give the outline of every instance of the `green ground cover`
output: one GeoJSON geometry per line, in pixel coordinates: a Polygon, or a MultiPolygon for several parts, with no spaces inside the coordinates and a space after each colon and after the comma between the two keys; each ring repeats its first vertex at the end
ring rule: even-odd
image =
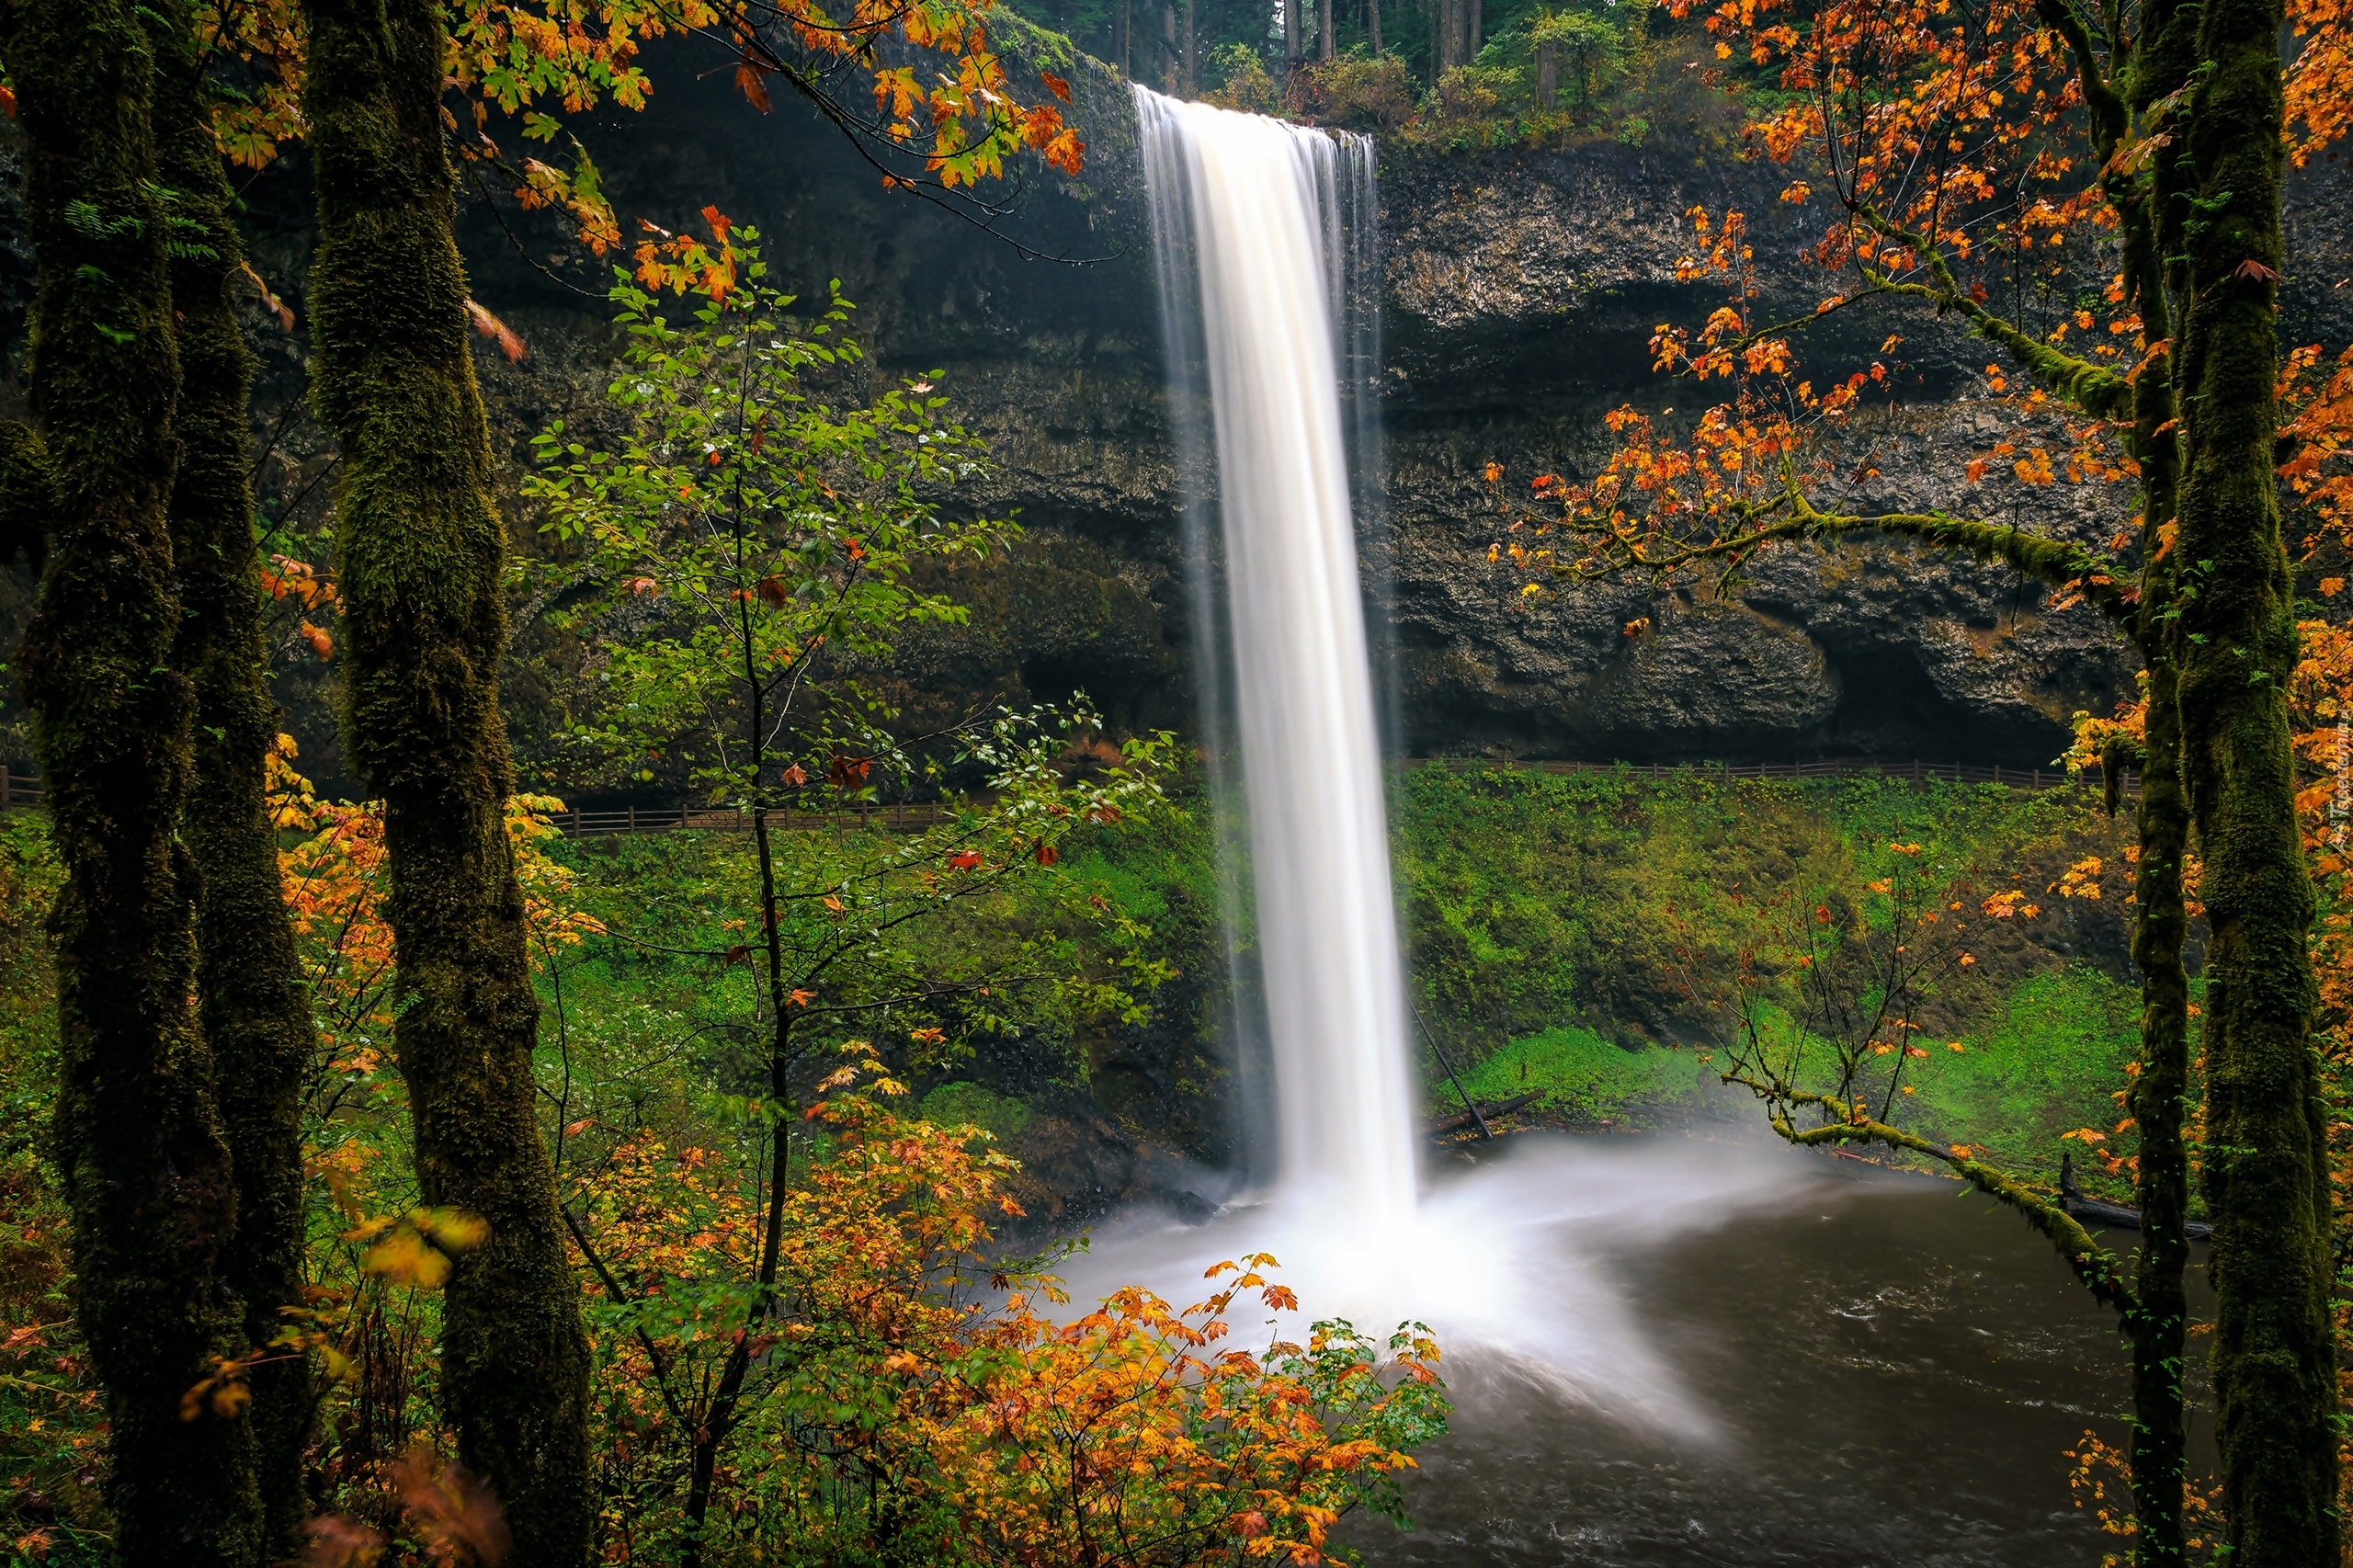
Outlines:
{"type": "MultiPolygon", "coordinates": [[[[2115,856],[2127,835],[2082,796],[1859,778],[1795,783],[1682,772],[1664,778],[1420,768],[1393,781],[1393,846],[1414,1000],[1481,1099],[1540,1091],[1544,1113],[1575,1126],[1643,1127],[1694,1114],[1753,1119],[1747,1095],[1717,1085],[1671,971],[1676,924],[1709,941],[1733,928],[1735,900],[1769,889],[1878,875],[1891,842],[1919,843],[1958,867],[1989,867],[2036,891],[2086,852],[2115,856]]],[[[873,1021],[878,1041],[940,1026],[941,1047],[904,1064],[926,1109],[1044,1149],[1086,1142],[1073,1128],[1101,1127],[1211,1161],[1227,1157],[1240,1117],[1222,1040],[1234,1006],[1222,928],[1211,812],[1195,797],[1176,812],[1077,837],[1051,875],[931,921],[910,959],[946,973],[1015,963],[1030,977],[989,997],[873,1021]],[[1164,971],[1138,1010],[1098,1007],[1074,978],[1080,918],[1097,954],[1106,922],[1126,932],[1125,960],[1164,971]]],[[[655,1125],[696,1111],[673,1098],[691,1081],[731,1094],[756,1093],[763,1072],[749,1020],[756,968],[718,956],[744,941],[749,835],[704,832],[555,842],[551,853],[577,874],[577,900],[630,939],[590,939],[542,966],[543,1075],[551,1085],[597,1084],[596,1114],[608,1125],[655,1125]]],[[[2005,933],[1935,1019],[1937,1051],[1919,1066],[1905,1121],[1942,1141],[1978,1143],[2018,1168],[2054,1176],[2063,1131],[2111,1128],[2136,1026],[2117,884],[2097,906],[2053,898],[2029,931],[2005,933]]],[[[31,1162],[46,1107],[46,971],[38,917],[1,923],[10,1007],[0,1037],[0,1157],[31,1162]]],[[[38,813],[0,818],[20,903],[43,875],[38,813]]],[[[840,833],[779,835],[790,875],[871,850],[840,833]]],[[[1420,1052],[1427,1104],[1442,1111],[1454,1097],[1427,1048],[1420,1052]]]]}
{"type": "MultiPolygon", "coordinates": [[[[1756,903],[1784,895],[1833,898],[1887,875],[1900,844],[1975,890],[2018,889],[2040,913],[2004,923],[1982,922],[1969,944],[1976,962],[1947,980],[1923,1017],[1931,1055],[1916,1063],[1895,1120],[1941,1142],[1979,1144],[2003,1164],[2050,1181],[2070,1148],[2087,1188],[2117,1185],[2066,1131],[2110,1131],[2121,1116],[2113,1098],[2137,1044],[2137,996],[2127,959],[2122,859],[2130,825],[2107,820],[2089,791],[2040,792],[1864,776],[1806,781],[1733,779],[1699,768],[1654,781],[1628,771],[1561,776],[1503,768],[1460,770],[1428,767],[1405,774],[1395,786],[1395,850],[1415,1003],[1479,1099],[1501,1100],[1535,1090],[1540,1113],[1574,1126],[1645,1127],[1695,1116],[1756,1118],[1748,1092],[1722,1085],[1707,1058],[1707,1019],[1689,994],[1692,971],[1729,966],[1753,934],[1756,903]],[[2065,869],[2090,855],[2109,867],[2102,900],[2065,899],[2048,891],[2065,869]]],[[[1454,1094],[1426,1048],[1421,1067],[1432,1108],[1451,1108],[1454,1094]]]]}

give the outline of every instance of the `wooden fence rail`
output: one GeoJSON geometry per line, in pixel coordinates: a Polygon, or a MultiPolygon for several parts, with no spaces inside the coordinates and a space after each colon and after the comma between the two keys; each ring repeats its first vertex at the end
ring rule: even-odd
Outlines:
{"type": "MultiPolygon", "coordinates": [[[[2024,790],[2097,787],[2097,768],[2079,780],[2062,769],[1959,764],[1891,763],[1855,758],[1786,763],[1638,765],[1554,761],[1502,761],[1482,758],[1404,759],[1402,768],[1440,767],[1453,771],[1476,772],[1491,768],[1521,769],[1557,775],[1623,772],[1632,778],[1659,783],[1681,776],[1734,778],[1809,779],[1868,774],[1914,780],[1998,785],[2024,790]]],[[[682,803],[673,806],[568,812],[552,815],[551,823],[569,836],[688,830],[748,830],[748,817],[731,809],[697,808],[682,803]]],[[[945,810],[934,804],[897,804],[862,811],[819,813],[780,812],[772,822],[780,830],[803,831],[850,829],[920,830],[945,820],[945,810]]],[[[42,805],[45,797],[40,780],[0,764],[0,809],[42,805]]],[[[2127,793],[2138,790],[2138,777],[2127,772],[2122,782],[2127,793]]]]}

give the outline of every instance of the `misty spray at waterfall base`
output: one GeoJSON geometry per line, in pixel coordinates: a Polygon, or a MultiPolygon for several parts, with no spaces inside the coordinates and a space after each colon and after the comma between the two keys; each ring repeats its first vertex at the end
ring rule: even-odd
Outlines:
{"type": "Polygon", "coordinates": [[[1086,1301],[1122,1283],[1143,1283],[1181,1307],[1210,1292],[1201,1270],[1224,1257],[1271,1252],[1307,1318],[1345,1317],[1376,1335],[1409,1319],[1435,1327],[1449,1356],[1473,1352],[1566,1394],[1652,1426],[1699,1435],[1710,1425],[1624,1306],[1608,1261],[1782,1199],[1809,1178],[1786,1154],[1754,1145],[1523,1139],[1471,1172],[1431,1180],[1418,1168],[1406,1006],[1357,528],[1359,504],[1378,504],[1377,321],[1371,317],[1375,167],[1369,141],[1167,98],[1136,88],[1176,404],[1207,404],[1209,430],[1182,433],[1188,473],[1211,476],[1190,506],[1209,713],[1203,727],[1241,870],[1229,890],[1254,911],[1263,1037],[1270,1065],[1272,1170],[1208,1224],[1188,1228],[1132,1215],[1069,1269],[1074,1301],[1086,1301]]]}

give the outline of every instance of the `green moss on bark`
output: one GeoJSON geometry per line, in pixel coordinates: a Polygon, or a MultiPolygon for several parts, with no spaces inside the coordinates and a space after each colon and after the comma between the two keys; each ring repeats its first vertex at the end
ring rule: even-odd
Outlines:
{"type": "Polygon", "coordinates": [[[202,1037],[193,1009],[192,868],[176,835],[191,770],[189,683],[169,665],[180,618],[165,508],[174,480],[175,352],[150,107],[153,62],[128,0],[28,0],[0,11],[0,33],[28,147],[28,215],[39,265],[28,382],[56,496],[40,608],[28,633],[23,660],[57,851],[68,877],[53,912],[61,1054],[54,1152],[73,1213],[75,1315],[107,1392],[116,1552],[124,1562],[249,1567],[261,1559],[261,1526],[247,1421],[179,1411],[212,1356],[242,1349],[243,1325],[218,1268],[234,1214],[234,1192],[202,1037]]]}
{"type": "Polygon", "coordinates": [[[2281,536],[2274,464],[2277,279],[2284,259],[2279,210],[2283,170],[2279,0],[2208,0],[2200,15],[2199,71],[2186,142],[2195,189],[2184,191],[2179,221],[2188,282],[2177,369],[2187,443],[2179,505],[2177,653],[2183,774],[2204,866],[2201,890],[2211,925],[2203,1040],[2207,1086],[2202,1180],[2215,1230],[2211,1273],[2218,1301],[2212,1359],[2228,1544],[2239,1568],[2283,1568],[2336,1562],[2336,1369],[2329,1312],[2331,1211],[2319,1062],[2308,1028],[2316,994],[2307,949],[2313,898],[2301,854],[2285,687],[2295,658],[2291,584],[2281,536]]]}
{"type": "Polygon", "coordinates": [[[311,290],[317,409],[342,452],[337,501],[349,754],[368,786],[383,800],[402,1005],[394,1047],[412,1100],[418,1175],[426,1201],[472,1210],[490,1222],[489,1242],[457,1264],[445,1301],[440,1395],[464,1461],[494,1488],[515,1533],[517,1562],[551,1566],[585,1562],[591,1520],[586,1432],[588,1357],[549,1161],[537,1123],[531,1058],[538,1012],[527,964],[522,903],[502,822],[511,767],[496,696],[504,644],[504,530],[489,498],[489,438],[467,339],[464,275],[452,233],[454,201],[439,119],[444,43],[440,9],[427,0],[305,0],[311,48],[305,98],[318,181],[320,235],[311,290]]]}
{"type": "MultiPolygon", "coordinates": [[[[2177,517],[2180,467],[2177,407],[2169,357],[2146,362],[2133,381],[2131,447],[2141,469],[2143,574],[2132,631],[2148,669],[2131,953],[2142,976],[2141,1055],[2129,1098],[2138,1141],[2135,1184],[2143,1233],[2135,1272],[2136,1316],[2130,1327],[2133,1420],[2130,1449],[2136,1518],[2135,1562],[2144,1565],[2175,1565],[2184,1559],[2187,1427],[2182,1370],[2187,1344],[2188,1016],[2183,865],[2191,823],[2180,773],[2180,725],[2171,626],[2177,553],[2166,550],[2160,531],[2177,517]]],[[[2173,287],[2164,257],[2179,245],[2177,166],[2162,158],[2143,176],[2107,176],[2111,204],[2119,215],[2124,275],[2149,342],[2171,335],[2173,287]]],[[[2166,0],[2144,0],[2140,15],[2140,45],[2124,97],[2142,138],[2167,133],[2173,97],[2188,83],[2196,60],[2196,15],[2166,0]]],[[[2130,127],[2104,139],[2104,162],[2130,127]]]]}
{"type": "MultiPolygon", "coordinates": [[[[197,993],[236,1184],[237,1223],[221,1261],[223,1276],[243,1304],[247,1345],[263,1348],[285,1324],[280,1309],[301,1301],[304,1231],[301,1099],[315,1041],[307,993],[284,903],[275,835],[266,807],[265,759],[277,736],[277,713],[267,688],[261,590],[253,528],[248,413],[252,364],[231,300],[242,244],[231,218],[233,198],[212,131],[194,14],[163,0],[144,12],[160,59],[153,119],[170,237],[168,272],[180,377],[175,427],[180,451],[169,508],[182,613],[173,663],[194,688],[194,770],[181,824],[199,877],[197,993]]],[[[270,1559],[297,1556],[308,1507],[301,1479],[314,1399],[310,1365],[279,1353],[257,1365],[250,1377],[258,1478],[270,1559]]]]}

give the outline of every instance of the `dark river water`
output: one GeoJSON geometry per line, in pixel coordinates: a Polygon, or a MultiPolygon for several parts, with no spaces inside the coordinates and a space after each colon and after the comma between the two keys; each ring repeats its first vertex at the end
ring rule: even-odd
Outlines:
{"type": "MultiPolygon", "coordinates": [[[[1531,1387],[1474,1357],[1447,1364],[1457,1409],[1450,1435],[1424,1451],[1407,1490],[1415,1528],[1401,1535],[1381,1520],[1348,1520],[1340,1538],[1381,1568],[1415,1564],[1879,1564],[2083,1568],[2120,1543],[2070,1501],[2067,1450],[2088,1427],[2121,1443],[2128,1383],[2113,1318],[2076,1286],[2047,1244],[2013,1215],[1949,1184],[1824,1164],[1822,1176],[1767,1213],[1747,1212],[1720,1227],[1597,1260],[1649,1338],[1717,1428],[1713,1437],[1673,1438],[1531,1387]]],[[[2121,1232],[2105,1240],[2127,1251],[2137,1238],[2121,1232]]]]}

